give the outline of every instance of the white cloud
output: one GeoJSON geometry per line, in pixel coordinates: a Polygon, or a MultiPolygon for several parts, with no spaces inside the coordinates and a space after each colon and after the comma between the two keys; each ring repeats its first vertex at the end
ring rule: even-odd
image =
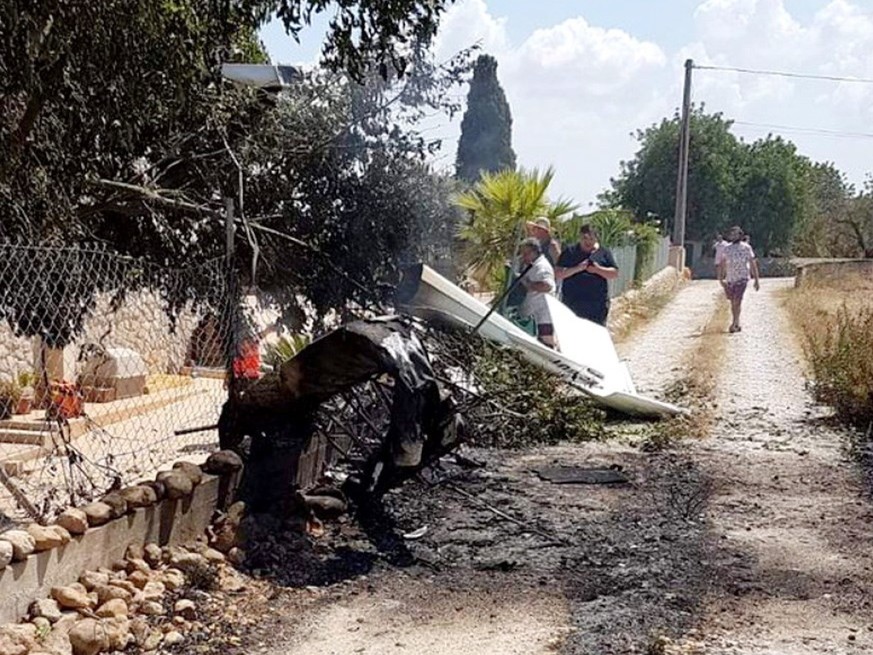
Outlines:
{"type": "Polygon", "coordinates": [[[440,29],[434,44],[434,50],[438,59],[447,60],[460,51],[477,44],[485,51],[496,55],[505,52],[508,47],[505,18],[496,18],[489,13],[485,0],[462,0],[449,8],[441,21],[440,29]]]}

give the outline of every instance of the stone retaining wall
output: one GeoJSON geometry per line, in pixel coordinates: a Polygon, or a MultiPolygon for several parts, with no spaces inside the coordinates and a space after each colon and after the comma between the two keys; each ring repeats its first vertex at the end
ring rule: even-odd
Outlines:
{"type": "Polygon", "coordinates": [[[795,282],[795,287],[808,286],[813,286],[817,284],[830,284],[844,278],[859,276],[873,278],[873,259],[860,259],[858,260],[846,260],[827,262],[819,262],[806,264],[799,267],[796,275],[795,282]]]}
{"type": "MultiPolygon", "coordinates": [[[[30,538],[30,554],[13,558],[12,562],[0,560],[0,624],[18,621],[25,614],[33,601],[48,595],[52,588],[75,582],[83,571],[110,567],[113,563],[124,558],[125,550],[132,545],[143,546],[149,543],[165,546],[186,544],[206,532],[216,511],[225,508],[232,502],[240,476],[237,464],[233,470],[227,468],[225,453],[217,453],[215,457],[225,458],[223,468],[218,469],[207,460],[203,470],[212,470],[214,474],[205,473],[194,464],[184,464],[185,469],[174,469],[174,478],[187,477],[187,489],[179,493],[171,493],[177,483],[165,479],[166,497],[134,508],[125,506],[117,517],[106,522],[94,521],[90,508],[104,503],[96,503],[81,510],[70,510],[57,520],[61,526],[67,525],[70,529],[62,528],[63,540],[42,550],[30,538]],[[72,512],[87,513],[87,522],[78,530],[65,520],[65,515],[72,512]]],[[[0,532],[0,547],[13,541],[12,533],[17,532],[16,543],[27,542],[27,536],[18,531],[0,532]]]]}
{"type": "MultiPolygon", "coordinates": [[[[71,346],[75,358],[81,345],[87,343],[101,343],[105,346],[129,348],[139,353],[147,365],[150,373],[176,373],[185,365],[191,338],[203,315],[199,310],[182,310],[173,325],[165,310],[165,302],[156,292],[144,290],[130,294],[115,312],[110,308],[111,295],[106,293],[98,295],[95,306],[85,321],[83,333],[71,346]]],[[[6,322],[0,324],[0,379],[11,379],[20,372],[33,370],[35,360],[34,339],[15,336],[6,322]]]]}

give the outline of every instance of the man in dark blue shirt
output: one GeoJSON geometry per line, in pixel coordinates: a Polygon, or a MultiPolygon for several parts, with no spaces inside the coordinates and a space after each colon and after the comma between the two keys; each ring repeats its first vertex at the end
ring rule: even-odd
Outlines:
{"type": "Polygon", "coordinates": [[[608,280],[618,277],[618,268],[610,251],[598,245],[596,231],[588,224],[581,226],[579,243],[566,248],[562,251],[557,263],[555,271],[557,279],[562,280],[562,301],[578,316],[605,326],[609,309],[608,280]]]}

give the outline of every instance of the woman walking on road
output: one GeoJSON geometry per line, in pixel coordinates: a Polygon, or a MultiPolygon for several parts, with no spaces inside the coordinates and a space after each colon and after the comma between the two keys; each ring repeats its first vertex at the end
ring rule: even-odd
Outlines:
{"type": "Polygon", "coordinates": [[[730,334],[741,331],[740,320],[742,300],[751,275],[754,279],[754,287],[757,292],[760,287],[757,261],[753,250],[749,243],[743,240],[744,234],[740,227],[734,226],[728,232],[727,237],[728,245],[721,248],[716,260],[719,281],[724,289],[727,297],[731,301],[732,322],[729,329],[730,334]]]}

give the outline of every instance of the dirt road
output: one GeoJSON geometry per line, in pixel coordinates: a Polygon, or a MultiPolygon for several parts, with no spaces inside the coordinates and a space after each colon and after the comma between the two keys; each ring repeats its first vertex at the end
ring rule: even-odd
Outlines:
{"type": "MultiPolygon", "coordinates": [[[[664,452],[644,452],[638,428],[606,443],[546,448],[531,452],[489,451],[487,469],[455,472],[456,486],[472,498],[445,486],[410,485],[387,499],[387,513],[398,534],[427,526],[427,535],[417,540],[397,540],[388,563],[350,533],[347,546],[360,572],[336,584],[288,592],[276,598],[279,619],[263,624],[252,652],[316,654],[569,653],[575,654],[636,653],[788,654],[869,652],[873,646],[873,515],[863,477],[856,464],[843,454],[844,435],[826,424],[805,391],[799,350],[780,307],[780,295],[791,281],[766,280],[760,293],[749,292],[742,334],[721,335],[724,356],[711,359],[717,405],[715,428],[705,441],[684,441],[664,452]],[[549,464],[614,466],[631,479],[623,485],[554,485],[534,473],[549,464]]],[[[714,282],[696,282],[688,286],[622,349],[640,389],[657,394],[682,375],[704,327],[722,301],[714,282]]]]}

